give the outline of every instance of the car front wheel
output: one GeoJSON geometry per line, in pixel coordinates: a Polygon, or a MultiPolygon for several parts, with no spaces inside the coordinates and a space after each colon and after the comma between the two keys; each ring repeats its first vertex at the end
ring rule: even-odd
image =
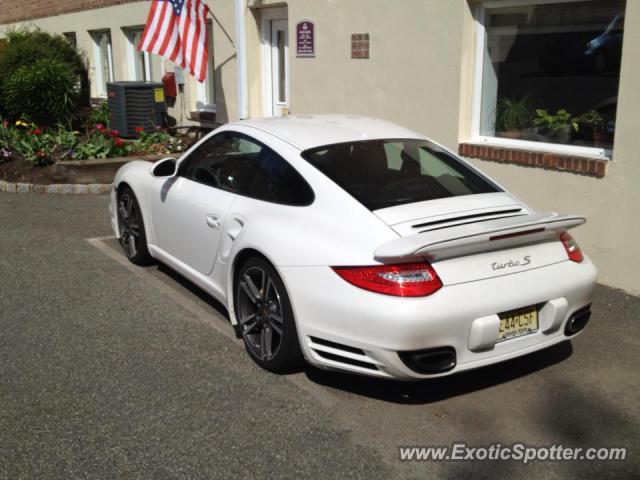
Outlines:
{"type": "Polygon", "coordinates": [[[118,223],[120,235],[119,241],[128,259],[133,263],[137,265],[149,265],[153,260],[148,250],[143,218],[139,204],[132,190],[128,187],[124,187],[118,195],[118,223]]]}
{"type": "Polygon", "coordinates": [[[283,373],[298,370],[302,364],[303,359],[299,344],[296,326],[289,298],[282,281],[272,265],[261,257],[252,257],[245,261],[238,271],[235,281],[235,309],[241,335],[244,341],[247,352],[258,365],[272,372],[283,373]]]}

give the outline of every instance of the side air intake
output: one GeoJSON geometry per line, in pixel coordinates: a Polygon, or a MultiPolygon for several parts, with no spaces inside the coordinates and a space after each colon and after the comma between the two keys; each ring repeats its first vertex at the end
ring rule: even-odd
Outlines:
{"type": "Polygon", "coordinates": [[[316,337],[309,336],[309,345],[318,356],[324,359],[341,364],[345,368],[350,370],[354,367],[370,370],[377,370],[376,361],[372,359],[361,349],[345,345],[316,337]]]}

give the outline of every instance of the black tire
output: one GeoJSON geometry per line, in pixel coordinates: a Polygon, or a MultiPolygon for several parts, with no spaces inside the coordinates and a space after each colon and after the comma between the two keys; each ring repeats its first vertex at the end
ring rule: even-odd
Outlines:
{"type": "Polygon", "coordinates": [[[238,269],[234,283],[235,314],[239,324],[238,329],[250,357],[261,367],[274,373],[286,373],[298,371],[304,363],[294,317],[289,298],[283,283],[275,269],[265,258],[255,256],[248,259],[238,269]]]}
{"type": "Polygon", "coordinates": [[[148,250],[144,222],[140,207],[136,197],[130,187],[126,186],[121,189],[118,195],[117,205],[118,227],[120,234],[119,240],[128,259],[134,264],[143,266],[153,264],[153,259],[148,250]]]}

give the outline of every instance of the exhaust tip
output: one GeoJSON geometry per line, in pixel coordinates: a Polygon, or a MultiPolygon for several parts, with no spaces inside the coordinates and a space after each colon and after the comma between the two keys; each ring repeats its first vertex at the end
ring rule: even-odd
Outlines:
{"type": "Polygon", "coordinates": [[[425,374],[434,374],[443,373],[452,370],[456,365],[456,350],[452,347],[439,347],[429,349],[401,352],[397,352],[400,358],[406,366],[416,373],[425,374]]]}
{"type": "Polygon", "coordinates": [[[574,335],[584,329],[590,319],[591,313],[590,309],[591,305],[589,305],[578,310],[571,315],[567,321],[565,328],[565,335],[570,336],[574,335]]]}

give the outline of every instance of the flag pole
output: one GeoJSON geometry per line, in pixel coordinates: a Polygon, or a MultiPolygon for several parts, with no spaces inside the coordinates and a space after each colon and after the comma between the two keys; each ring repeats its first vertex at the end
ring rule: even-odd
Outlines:
{"type": "Polygon", "coordinates": [[[211,10],[208,5],[205,4],[207,11],[208,15],[209,13],[213,19],[218,25],[233,47],[235,50],[236,48],[235,43],[216,16],[215,16],[211,10]]]}

